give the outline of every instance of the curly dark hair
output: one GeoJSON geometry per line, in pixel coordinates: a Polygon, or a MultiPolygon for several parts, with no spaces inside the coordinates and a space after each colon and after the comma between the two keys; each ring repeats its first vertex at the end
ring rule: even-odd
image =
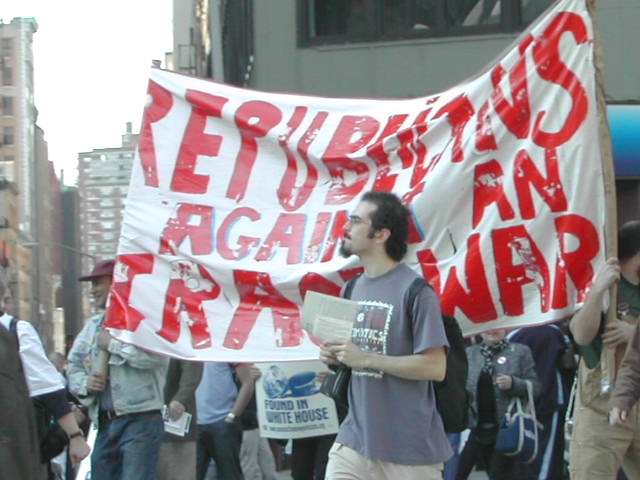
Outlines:
{"type": "Polygon", "coordinates": [[[361,201],[366,201],[373,204],[377,207],[371,214],[372,231],[371,236],[375,230],[387,229],[390,231],[390,235],[385,244],[385,251],[390,258],[398,262],[402,260],[406,254],[409,231],[409,220],[410,212],[408,208],[404,206],[399,198],[394,194],[389,192],[371,191],[366,193],[362,196],[361,201]]]}
{"type": "Polygon", "coordinates": [[[624,261],[634,256],[640,249],[640,220],[632,220],[634,221],[629,221],[623,224],[618,233],[618,258],[624,261]]]}

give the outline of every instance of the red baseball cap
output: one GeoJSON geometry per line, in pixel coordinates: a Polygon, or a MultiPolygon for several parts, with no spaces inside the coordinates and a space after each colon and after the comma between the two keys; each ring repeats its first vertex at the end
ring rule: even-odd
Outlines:
{"type": "Polygon", "coordinates": [[[78,281],[90,281],[97,278],[105,276],[112,277],[114,272],[115,260],[105,260],[97,263],[90,274],[85,276],[79,277],[78,281]]]}

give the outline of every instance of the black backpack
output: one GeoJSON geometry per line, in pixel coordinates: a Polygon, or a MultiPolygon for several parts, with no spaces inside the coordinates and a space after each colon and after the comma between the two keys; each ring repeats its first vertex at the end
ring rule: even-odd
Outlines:
{"type": "MultiPolygon", "coordinates": [[[[468,372],[468,363],[465,345],[461,330],[455,318],[447,315],[442,315],[443,324],[449,345],[446,363],[446,376],[442,382],[433,381],[436,398],[436,405],[442,419],[445,431],[449,433],[460,433],[468,427],[469,404],[468,394],[466,390],[466,383],[468,372]]],[[[418,277],[410,285],[406,300],[407,311],[411,322],[413,322],[416,299],[423,289],[431,286],[424,278],[418,277]]],[[[354,277],[346,284],[343,295],[345,299],[350,297],[358,277],[354,277]]]]}

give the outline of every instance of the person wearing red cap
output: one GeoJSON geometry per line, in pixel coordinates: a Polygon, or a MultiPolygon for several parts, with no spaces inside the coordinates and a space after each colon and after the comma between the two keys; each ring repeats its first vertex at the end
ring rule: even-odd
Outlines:
{"type": "MultiPolygon", "coordinates": [[[[120,479],[155,480],[158,454],[164,430],[161,409],[163,405],[163,392],[168,364],[166,358],[116,340],[103,325],[105,315],[102,311],[91,317],[76,339],[68,357],[69,363],[68,372],[69,388],[88,408],[92,422],[98,426],[98,433],[91,460],[92,480],[116,480],[120,479]],[[109,358],[105,373],[100,366],[103,358],[109,358]]],[[[90,281],[92,285],[91,293],[97,308],[102,310],[106,307],[116,262],[106,259],[96,264],[90,274],[79,278],[80,281],[90,281]]]]}

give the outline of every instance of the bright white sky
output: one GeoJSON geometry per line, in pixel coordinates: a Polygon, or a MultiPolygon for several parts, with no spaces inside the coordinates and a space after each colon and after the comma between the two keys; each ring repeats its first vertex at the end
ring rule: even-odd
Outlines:
{"type": "Polygon", "coordinates": [[[134,133],[138,133],[146,97],[146,89],[151,61],[157,59],[164,61],[164,53],[172,50],[172,0],[1,0],[0,15],[6,25],[15,17],[35,17],[39,27],[34,37],[35,103],[39,112],[38,123],[44,130],[49,149],[49,159],[54,162],[57,170],[64,169],[64,184],[75,184],[78,153],[99,148],[119,147],[126,128],[126,122],[132,121],[134,133]]]}

